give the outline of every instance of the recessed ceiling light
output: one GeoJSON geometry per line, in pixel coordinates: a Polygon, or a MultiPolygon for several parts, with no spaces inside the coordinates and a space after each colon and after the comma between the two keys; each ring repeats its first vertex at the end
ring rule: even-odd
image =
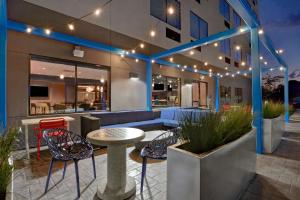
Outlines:
{"type": "Polygon", "coordinates": [[[95,15],[97,16],[101,13],[101,9],[96,9],[94,12],[95,15]]]}
{"type": "Polygon", "coordinates": [[[145,46],[142,42],[140,45],[140,49],[141,47],[143,49],[145,46]]]}
{"type": "Polygon", "coordinates": [[[27,33],[31,33],[32,32],[32,28],[28,27],[26,30],[27,33]]]}
{"type": "Polygon", "coordinates": [[[138,63],[139,61],[139,59],[135,59],[135,62],[138,63]]]}
{"type": "Polygon", "coordinates": [[[218,47],[218,43],[216,41],[214,44],[214,47],[218,47]]]}
{"type": "Polygon", "coordinates": [[[168,9],[168,13],[171,15],[173,15],[175,12],[174,8],[170,6],[168,9]]]}
{"type": "Polygon", "coordinates": [[[194,55],[194,51],[190,51],[190,55],[194,55]]]}
{"type": "Polygon", "coordinates": [[[218,59],[221,60],[224,58],[221,56],[219,56],[218,59]]]}
{"type": "Polygon", "coordinates": [[[156,33],[154,30],[151,30],[150,32],[150,36],[153,37],[155,37],[156,33]]]}
{"type": "Polygon", "coordinates": [[[51,34],[51,30],[50,29],[46,29],[44,30],[47,35],[50,35],[51,34]]]}
{"type": "Polygon", "coordinates": [[[208,62],[205,62],[204,65],[207,66],[208,64],[208,62]]]}
{"type": "Polygon", "coordinates": [[[68,26],[69,30],[73,31],[75,29],[74,24],[68,24],[68,26]]]}

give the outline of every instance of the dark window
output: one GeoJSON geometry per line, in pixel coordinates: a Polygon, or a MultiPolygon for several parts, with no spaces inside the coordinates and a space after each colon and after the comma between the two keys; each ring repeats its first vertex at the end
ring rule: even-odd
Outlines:
{"type": "MultiPolygon", "coordinates": [[[[199,51],[200,53],[202,49],[200,45],[199,47],[194,48],[199,51]]],[[[191,40],[191,42],[194,42],[194,40],[191,40]]]]}
{"type": "Polygon", "coordinates": [[[181,42],[181,35],[178,33],[168,28],[166,28],[166,37],[178,42],[181,42]]]}
{"type": "Polygon", "coordinates": [[[240,62],[242,59],[242,54],[241,50],[236,50],[234,53],[234,60],[240,62]]]}
{"type": "Polygon", "coordinates": [[[231,63],[231,59],[227,57],[225,57],[225,63],[230,64],[231,63]]]}
{"type": "Polygon", "coordinates": [[[196,0],[196,2],[201,3],[201,1],[200,0],[196,0]]]}
{"type": "Polygon", "coordinates": [[[225,20],[224,19],[224,24],[226,28],[230,29],[230,23],[225,20]]]}
{"type": "Polygon", "coordinates": [[[230,21],[230,6],[227,2],[226,0],[220,0],[219,3],[219,10],[222,16],[224,16],[224,18],[228,21],[230,21]]]}
{"type": "Polygon", "coordinates": [[[226,55],[229,56],[231,56],[230,40],[231,39],[224,39],[226,40],[222,40],[220,43],[220,51],[226,55]]]}
{"type": "Polygon", "coordinates": [[[235,27],[239,27],[241,24],[241,19],[239,15],[234,11],[233,12],[233,26],[235,27]]]}
{"type": "Polygon", "coordinates": [[[155,17],[159,19],[176,28],[181,29],[181,15],[180,2],[177,0],[151,0],[150,3],[150,14],[155,17]],[[170,15],[169,15],[167,11],[169,7],[172,7],[174,10],[174,14],[170,15]]]}
{"type": "Polygon", "coordinates": [[[238,62],[234,62],[234,66],[238,68],[239,68],[239,63],[238,62]]]}
{"type": "Polygon", "coordinates": [[[200,17],[196,15],[196,14],[191,11],[190,14],[190,32],[191,36],[197,39],[203,38],[208,36],[208,23],[200,17]]]}

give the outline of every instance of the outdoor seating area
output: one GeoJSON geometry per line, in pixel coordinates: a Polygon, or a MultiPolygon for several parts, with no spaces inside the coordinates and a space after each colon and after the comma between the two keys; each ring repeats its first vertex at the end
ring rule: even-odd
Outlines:
{"type": "Polygon", "coordinates": [[[272,3],[259,0],[151,0],[123,1],[111,0],[73,1],[0,0],[0,200],[72,200],[76,199],[91,200],[255,200],[263,199],[286,200],[298,200],[300,195],[300,112],[298,104],[300,83],[300,73],[284,48],[291,48],[278,36],[283,31],[278,24],[289,24],[285,28],[295,26],[298,2],[286,3],[286,13],[277,12],[282,8],[281,0],[276,0],[272,3]],[[274,21],[274,13],[278,13],[279,19],[274,21]]]}

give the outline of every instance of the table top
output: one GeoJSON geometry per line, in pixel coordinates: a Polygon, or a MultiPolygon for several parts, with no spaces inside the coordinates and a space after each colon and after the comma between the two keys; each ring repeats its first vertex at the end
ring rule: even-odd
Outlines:
{"type": "Polygon", "coordinates": [[[40,120],[51,119],[63,118],[64,120],[68,122],[70,121],[74,121],[75,119],[71,117],[67,116],[58,116],[56,117],[36,118],[25,119],[21,120],[23,126],[24,125],[32,125],[39,124],[40,120]]]}
{"type": "Polygon", "coordinates": [[[145,138],[140,142],[147,142],[151,141],[157,137],[158,136],[164,133],[164,132],[168,132],[164,130],[154,130],[152,131],[148,131],[144,134],[146,135],[145,138]]]}
{"type": "Polygon", "coordinates": [[[136,128],[105,128],[97,130],[88,133],[87,138],[92,144],[101,145],[105,145],[120,144],[118,145],[127,144],[132,144],[137,142],[141,140],[145,137],[145,135],[144,131],[136,128]]]}

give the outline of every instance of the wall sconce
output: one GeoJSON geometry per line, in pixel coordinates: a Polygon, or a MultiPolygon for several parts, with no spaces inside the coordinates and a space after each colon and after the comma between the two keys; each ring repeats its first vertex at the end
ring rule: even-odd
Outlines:
{"type": "Polygon", "coordinates": [[[129,78],[132,79],[139,79],[139,77],[137,73],[130,72],[129,74],[129,78]]]}

